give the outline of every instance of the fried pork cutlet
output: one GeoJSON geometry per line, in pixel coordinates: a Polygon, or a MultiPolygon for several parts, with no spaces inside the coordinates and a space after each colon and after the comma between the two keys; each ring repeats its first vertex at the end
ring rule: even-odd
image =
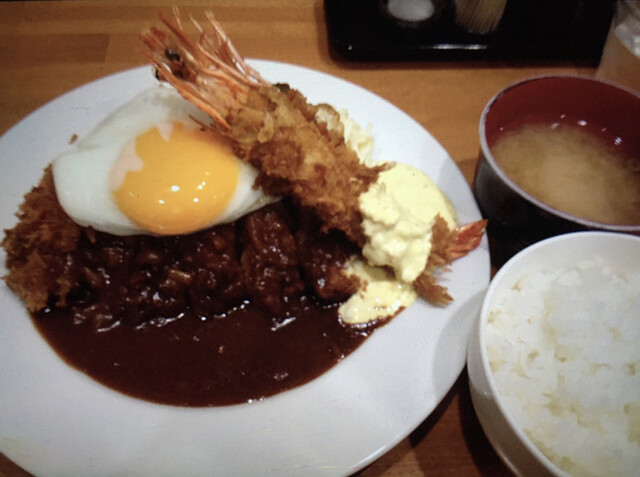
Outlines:
{"type": "Polygon", "coordinates": [[[87,309],[117,319],[127,316],[136,321],[163,315],[172,316],[186,309],[199,316],[219,315],[249,299],[276,315],[291,309],[291,304],[310,293],[321,303],[339,303],[357,290],[358,280],[346,277],[342,272],[345,262],[358,249],[339,232],[322,233],[320,221],[309,211],[296,208],[287,199],[263,208],[238,221],[188,235],[157,237],[143,235],[119,237],[76,225],[61,208],[56,197],[51,168],[47,168],[40,184],[27,194],[18,214],[19,223],[7,232],[2,244],[7,253],[6,265],[9,271],[4,280],[21,299],[32,313],[48,307],[71,307],[73,313],[84,314],[87,309]]]}
{"type": "Polygon", "coordinates": [[[19,221],[15,227],[6,231],[2,244],[7,253],[6,264],[9,274],[4,277],[9,288],[14,291],[26,305],[27,309],[32,312],[44,308],[52,297],[59,297],[58,304],[64,305],[66,295],[76,284],[69,281],[65,268],[67,262],[60,258],[75,251],[82,229],[70,219],[60,206],[55,194],[51,167],[47,167],[39,184],[28,193],[17,214],[19,221]]]}

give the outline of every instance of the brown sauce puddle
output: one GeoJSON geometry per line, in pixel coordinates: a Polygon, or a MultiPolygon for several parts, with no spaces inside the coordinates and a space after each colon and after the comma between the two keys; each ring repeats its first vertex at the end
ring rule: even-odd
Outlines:
{"type": "Polygon", "coordinates": [[[155,322],[139,327],[120,325],[108,331],[97,331],[88,323],[74,324],[72,316],[60,309],[35,316],[34,321],[40,333],[66,362],[104,385],[131,396],[158,403],[183,406],[214,406],[235,404],[264,398],[301,385],[321,375],[357,348],[370,334],[375,326],[365,328],[349,327],[342,324],[337,315],[337,305],[325,308],[306,303],[296,316],[281,320],[267,319],[256,307],[249,304],[230,312],[227,316],[200,321],[191,316],[185,316],[160,326],[155,322]]]}
{"type": "Polygon", "coordinates": [[[341,232],[324,230],[316,215],[286,199],[254,211],[237,221],[182,236],[117,236],[77,226],[62,210],[55,194],[51,169],[47,168],[40,184],[25,196],[20,220],[1,243],[7,254],[7,284],[37,311],[31,317],[41,335],[67,364],[114,390],[148,401],[177,406],[221,406],[262,399],[314,380],[355,350],[374,330],[389,320],[379,320],[366,326],[345,326],[338,315],[339,306],[359,288],[358,280],[343,273],[345,262],[360,251],[341,232]]]}

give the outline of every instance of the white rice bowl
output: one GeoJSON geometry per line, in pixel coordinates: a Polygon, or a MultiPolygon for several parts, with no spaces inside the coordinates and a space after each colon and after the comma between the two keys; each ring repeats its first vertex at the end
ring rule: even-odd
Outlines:
{"type": "Polygon", "coordinates": [[[490,285],[480,317],[470,342],[468,360],[471,394],[480,421],[489,439],[508,466],[518,475],[578,475],[583,476],[640,475],[640,237],[602,232],[584,232],[551,238],[528,248],[509,261],[496,276],[490,285]]]}

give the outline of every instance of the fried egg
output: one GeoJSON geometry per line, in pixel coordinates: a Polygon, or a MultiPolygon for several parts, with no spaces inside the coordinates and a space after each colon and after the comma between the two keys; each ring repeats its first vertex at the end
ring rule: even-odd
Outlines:
{"type": "Polygon", "coordinates": [[[69,150],[52,163],[56,192],[62,208],[79,225],[115,235],[134,235],[141,234],[164,235],[187,234],[222,223],[227,223],[276,200],[253,187],[257,171],[236,157],[228,143],[221,137],[199,125],[193,118],[204,124],[211,122],[208,117],[170,88],[158,86],[145,91],[115,111],[69,150]]]}

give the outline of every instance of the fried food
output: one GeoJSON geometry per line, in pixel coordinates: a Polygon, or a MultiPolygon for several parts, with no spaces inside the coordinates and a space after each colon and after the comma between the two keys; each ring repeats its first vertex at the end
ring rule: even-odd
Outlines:
{"type": "Polygon", "coordinates": [[[358,198],[376,179],[379,171],[387,166],[363,167],[356,153],[345,144],[342,128],[328,130],[326,123],[315,121],[317,109],[333,110],[329,105],[311,106],[303,95],[285,85],[272,85],[265,80],[241,58],[211,13],[207,17],[212,27],[212,32],[202,32],[197,41],[191,40],[183,31],[179,14],[176,9],[176,24],[162,18],[166,31],[152,28],[142,34],[142,40],[146,47],[146,54],[156,68],[158,78],[169,83],[188,100],[210,115],[213,122],[208,125],[232,140],[236,155],[256,167],[260,172],[256,182],[267,194],[292,196],[303,206],[312,207],[322,220],[326,229],[335,228],[344,231],[351,240],[362,246],[365,239],[360,225],[362,220],[358,207],[358,198]]]}
{"type": "Polygon", "coordinates": [[[285,200],[253,212],[241,220],[192,234],[176,236],[117,236],[78,226],[64,212],[57,199],[51,168],[47,167],[39,185],[28,192],[18,214],[19,222],[8,230],[2,244],[7,254],[6,264],[9,273],[4,277],[8,286],[18,295],[32,314],[47,308],[69,308],[72,315],[81,319],[99,315],[100,326],[121,320],[139,323],[159,317],[170,318],[190,310],[195,316],[213,316],[223,314],[249,300],[276,316],[284,315],[304,295],[325,304],[342,302],[358,288],[357,280],[345,276],[341,271],[349,257],[358,251],[340,232],[320,233],[320,221],[309,211],[302,211],[285,200]]]}
{"type": "MultiPolygon", "coordinates": [[[[256,186],[262,187],[268,194],[291,196],[301,204],[314,210],[324,223],[325,230],[339,229],[361,247],[368,241],[363,229],[359,200],[389,164],[369,166],[362,163],[355,152],[346,145],[342,127],[328,128],[326,123],[316,119],[319,107],[332,114],[338,114],[330,105],[311,106],[301,93],[283,85],[272,85],[243,60],[211,12],[207,12],[208,30],[192,19],[199,32],[195,39],[185,33],[179,11],[174,9],[175,23],[161,16],[164,29],[153,27],[141,34],[146,55],[156,68],[158,78],[169,83],[184,97],[210,116],[213,121],[208,125],[233,141],[236,154],[259,170],[256,186]]],[[[413,283],[422,296],[437,304],[444,305],[452,299],[433,277],[435,267],[441,267],[478,246],[486,223],[481,221],[460,229],[450,230],[446,224],[437,224],[433,246],[436,256],[413,283]]]]}
{"type": "Polygon", "coordinates": [[[59,258],[74,251],[82,229],[72,221],[61,208],[56,197],[50,165],[45,171],[40,183],[27,194],[17,214],[19,221],[15,227],[7,231],[1,245],[7,251],[6,266],[10,272],[4,278],[9,288],[17,294],[31,312],[44,308],[52,297],[58,297],[56,304],[64,305],[66,295],[75,284],[69,281],[64,271],[64,262],[59,258]]]}

